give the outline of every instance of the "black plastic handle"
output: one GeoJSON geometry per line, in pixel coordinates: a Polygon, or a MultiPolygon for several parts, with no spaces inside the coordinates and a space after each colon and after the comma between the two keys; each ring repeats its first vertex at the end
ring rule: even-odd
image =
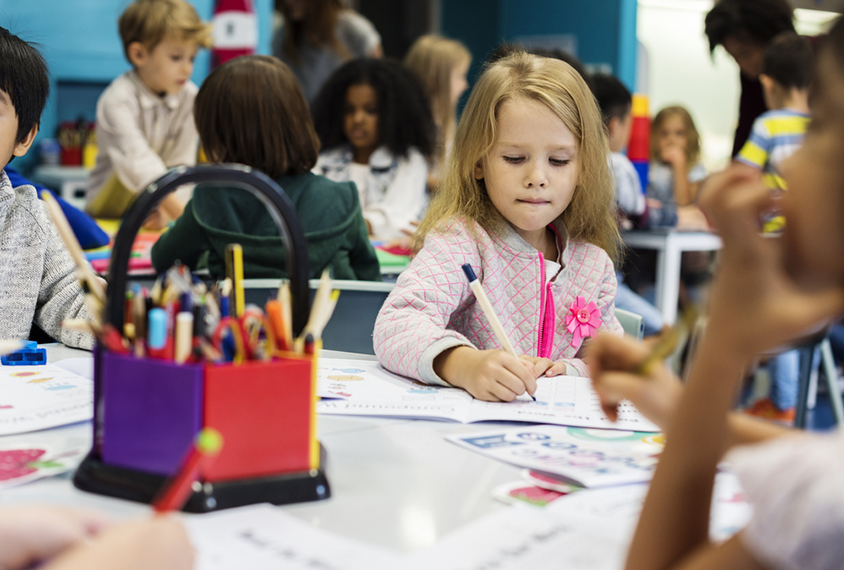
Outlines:
{"type": "Polygon", "coordinates": [[[278,184],[261,172],[240,164],[224,164],[176,168],[149,185],[139,196],[126,213],[116,236],[110,264],[105,319],[119,331],[123,330],[125,293],[128,280],[127,271],[134,239],[146,219],[154,210],[164,197],[182,185],[207,183],[224,184],[229,183],[249,191],[264,204],[278,227],[287,251],[287,271],[291,286],[292,308],[292,329],[295,337],[304,329],[309,313],[310,298],[308,286],[309,266],[306,241],[301,224],[293,204],[278,184]]]}

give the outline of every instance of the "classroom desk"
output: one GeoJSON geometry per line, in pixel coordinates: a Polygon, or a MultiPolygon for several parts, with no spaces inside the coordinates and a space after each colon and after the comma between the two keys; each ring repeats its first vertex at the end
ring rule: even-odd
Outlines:
{"type": "MultiPolygon", "coordinates": [[[[340,535],[401,552],[412,552],[431,545],[446,534],[488,513],[509,507],[492,499],[491,490],[500,484],[519,480],[519,469],[465,450],[445,441],[445,435],[493,429],[490,423],[468,425],[443,422],[358,417],[319,416],[318,434],[328,453],[327,470],[332,496],[328,500],[277,507],[309,524],[340,535]]],[[[120,518],[150,513],[146,505],[83,492],[72,486],[70,473],[0,491],[0,501],[5,504],[36,502],[97,508],[120,518]]],[[[90,421],[40,432],[0,437],[0,444],[25,443],[63,445],[69,440],[91,442],[90,421]]],[[[50,362],[87,353],[52,344],[47,350],[50,362]]],[[[326,351],[326,356],[367,358],[371,357],[326,351]]]]}
{"type": "Polygon", "coordinates": [[[679,291],[681,254],[685,251],[715,251],[722,247],[721,237],[709,232],[688,232],[671,229],[621,232],[625,245],[632,248],[657,250],[657,263],[655,283],[656,287],[655,305],[660,311],[666,324],[672,325],[676,320],[679,291]]]}

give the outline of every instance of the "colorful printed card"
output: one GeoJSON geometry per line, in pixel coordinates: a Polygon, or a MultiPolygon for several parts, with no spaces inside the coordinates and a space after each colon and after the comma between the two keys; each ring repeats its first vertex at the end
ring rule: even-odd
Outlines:
{"type": "Polygon", "coordinates": [[[650,480],[664,445],[664,437],[657,433],[588,429],[546,425],[501,429],[488,432],[450,436],[446,436],[447,440],[478,453],[521,467],[557,476],[586,487],[596,487],[645,482],[650,480]]]}
{"type": "Polygon", "coordinates": [[[0,451],[0,489],[20,485],[34,480],[59,474],[75,468],[88,451],[88,447],[82,447],[56,452],[49,446],[41,444],[31,444],[21,443],[4,447],[0,451]]]}
{"type": "Polygon", "coordinates": [[[35,431],[82,421],[90,420],[93,415],[93,381],[56,365],[48,364],[36,366],[0,366],[0,435],[7,435],[35,431]]]}
{"type": "Polygon", "coordinates": [[[426,385],[389,372],[376,361],[320,358],[318,362],[318,395],[325,399],[318,404],[317,411],[326,414],[402,417],[457,421],[463,423],[502,420],[596,428],[647,431],[658,431],[658,427],[644,417],[629,403],[622,404],[619,411],[619,422],[613,422],[606,418],[588,378],[562,376],[539,379],[535,403],[525,394],[513,402],[503,403],[487,402],[474,399],[463,389],[426,385]]]}

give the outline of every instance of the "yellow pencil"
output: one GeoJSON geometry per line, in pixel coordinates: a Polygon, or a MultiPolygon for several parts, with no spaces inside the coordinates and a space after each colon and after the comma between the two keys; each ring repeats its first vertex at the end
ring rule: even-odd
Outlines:
{"type": "Polygon", "coordinates": [[[232,307],[232,314],[237,318],[243,317],[245,303],[245,297],[243,285],[243,256],[241,244],[229,244],[226,249],[226,271],[227,277],[231,279],[232,285],[232,297],[231,301],[232,307]]]}

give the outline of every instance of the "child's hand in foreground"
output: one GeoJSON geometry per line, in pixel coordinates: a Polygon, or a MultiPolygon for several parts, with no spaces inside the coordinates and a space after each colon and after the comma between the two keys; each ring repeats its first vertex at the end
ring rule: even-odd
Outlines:
{"type": "Polygon", "coordinates": [[[434,368],[438,375],[454,386],[462,388],[478,399],[489,401],[511,401],[526,392],[533,394],[536,390],[536,376],[533,364],[501,350],[479,350],[465,346],[460,346],[444,352],[435,359],[434,368]]]}
{"type": "Polygon", "coordinates": [[[0,509],[0,567],[7,569],[29,568],[34,565],[53,558],[60,553],[97,535],[109,522],[108,517],[93,511],[45,506],[26,505],[0,509]]]}
{"type": "Polygon", "coordinates": [[[660,363],[652,374],[644,376],[630,372],[649,356],[649,345],[633,339],[606,334],[599,334],[589,348],[589,369],[594,388],[601,401],[602,409],[609,419],[614,421],[618,418],[617,407],[622,400],[629,400],[642,414],[664,430],[674,413],[683,390],[679,381],[667,368],[664,363],[660,363]]]}
{"type": "Polygon", "coordinates": [[[115,525],[100,533],[94,540],[67,550],[52,561],[43,570],[189,570],[194,567],[194,552],[185,529],[179,521],[170,516],[154,516],[115,525]]]}

